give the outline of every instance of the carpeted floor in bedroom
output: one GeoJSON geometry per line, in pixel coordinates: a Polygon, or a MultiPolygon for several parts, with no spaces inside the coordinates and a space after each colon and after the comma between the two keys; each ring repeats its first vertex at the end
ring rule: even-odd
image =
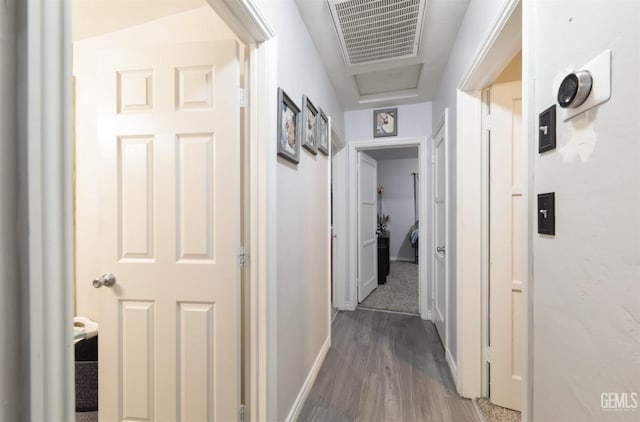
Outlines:
{"type": "Polygon", "coordinates": [[[521,412],[516,411],[492,404],[488,399],[484,398],[475,400],[481,412],[485,422],[521,422],[521,412]]]}
{"type": "Polygon", "coordinates": [[[419,310],[418,269],[418,265],[410,262],[392,261],[390,264],[390,273],[385,284],[381,284],[358,306],[363,308],[394,311],[414,314],[418,314],[419,310]]]}

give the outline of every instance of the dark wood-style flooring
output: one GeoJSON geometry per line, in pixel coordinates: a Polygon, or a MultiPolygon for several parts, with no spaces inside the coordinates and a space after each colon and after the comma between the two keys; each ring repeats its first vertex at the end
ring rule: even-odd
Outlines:
{"type": "Polygon", "coordinates": [[[352,312],[341,312],[335,319],[332,329],[332,346],[320,371],[299,418],[301,422],[313,421],[408,422],[454,422],[479,421],[471,401],[458,397],[446,362],[442,346],[432,323],[413,316],[363,310],[352,312]]]}

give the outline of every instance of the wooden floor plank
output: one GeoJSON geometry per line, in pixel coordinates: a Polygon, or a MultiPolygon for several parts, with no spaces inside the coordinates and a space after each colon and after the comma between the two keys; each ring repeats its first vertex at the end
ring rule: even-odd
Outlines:
{"type": "Polygon", "coordinates": [[[471,402],[458,396],[446,362],[442,346],[432,323],[415,316],[362,310],[351,312],[341,312],[335,319],[332,329],[332,346],[320,371],[299,418],[300,422],[350,421],[369,422],[373,421],[404,422],[475,422],[479,420],[471,402]]]}

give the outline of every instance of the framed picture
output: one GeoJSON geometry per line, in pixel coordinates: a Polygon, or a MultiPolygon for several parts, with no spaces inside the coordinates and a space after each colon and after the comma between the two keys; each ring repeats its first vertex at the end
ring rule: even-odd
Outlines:
{"type": "Polygon", "coordinates": [[[318,112],[316,108],[306,95],[303,95],[302,104],[302,120],[301,130],[302,146],[313,154],[317,154],[316,120],[318,112]]]}
{"type": "Polygon", "coordinates": [[[299,163],[300,151],[300,143],[298,125],[300,110],[297,106],[283,90],[279,87],[278,92],[278,133],[277,137],[278,141],[278,155],[296,164],[299,163]]]}
{"type": "Polygon", "coordinates": [[[398,115],[397,108],[391,108],[387,109],[373,110],[373,122],[374,138],[392,136],[397,136],[398,115]]]}
{"type": "Polygon", "coordinates": [[[326,115],[321,108],[319,110],[316,119],[316,138],[318,146],[318,150],[322,152],[325,155],[329,155],[329,128],[328,119],[326,115]]]}

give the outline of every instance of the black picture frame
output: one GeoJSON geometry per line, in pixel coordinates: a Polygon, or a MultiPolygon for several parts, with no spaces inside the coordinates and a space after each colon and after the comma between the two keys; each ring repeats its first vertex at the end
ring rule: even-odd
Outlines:
{"type": "Polygon", "coordinates": [[[300,132],[302,141],[301,145],[315,156],[317,153],[317,133],[316,129],[318,109],[313,104],[306,95],[303,95],[302,100],[302,108],[300,132]]]}
{"type": "Polygon", "coordinates": [[[328,118],[324,111],[320,108],[316,117],[316,131],[317,149],[325,155],[328,156],[329,154],[329,125],[328,118]]]}
{"type": "Polygon", "coordinates": [[[374,138],[394,136],[397,136],[398,130],[398,108],[388,108],[384,109],[373,110],[373,128],[374,138]]]}
{"type": "Polygon", "coordinates": [[[282,88],[278,88],[278,122],[277,145],[277,155],[282,157],[298,165],[300,158],[300,145],[301,141],[299,133],[300,108],[291,99],[282,88]]]}

